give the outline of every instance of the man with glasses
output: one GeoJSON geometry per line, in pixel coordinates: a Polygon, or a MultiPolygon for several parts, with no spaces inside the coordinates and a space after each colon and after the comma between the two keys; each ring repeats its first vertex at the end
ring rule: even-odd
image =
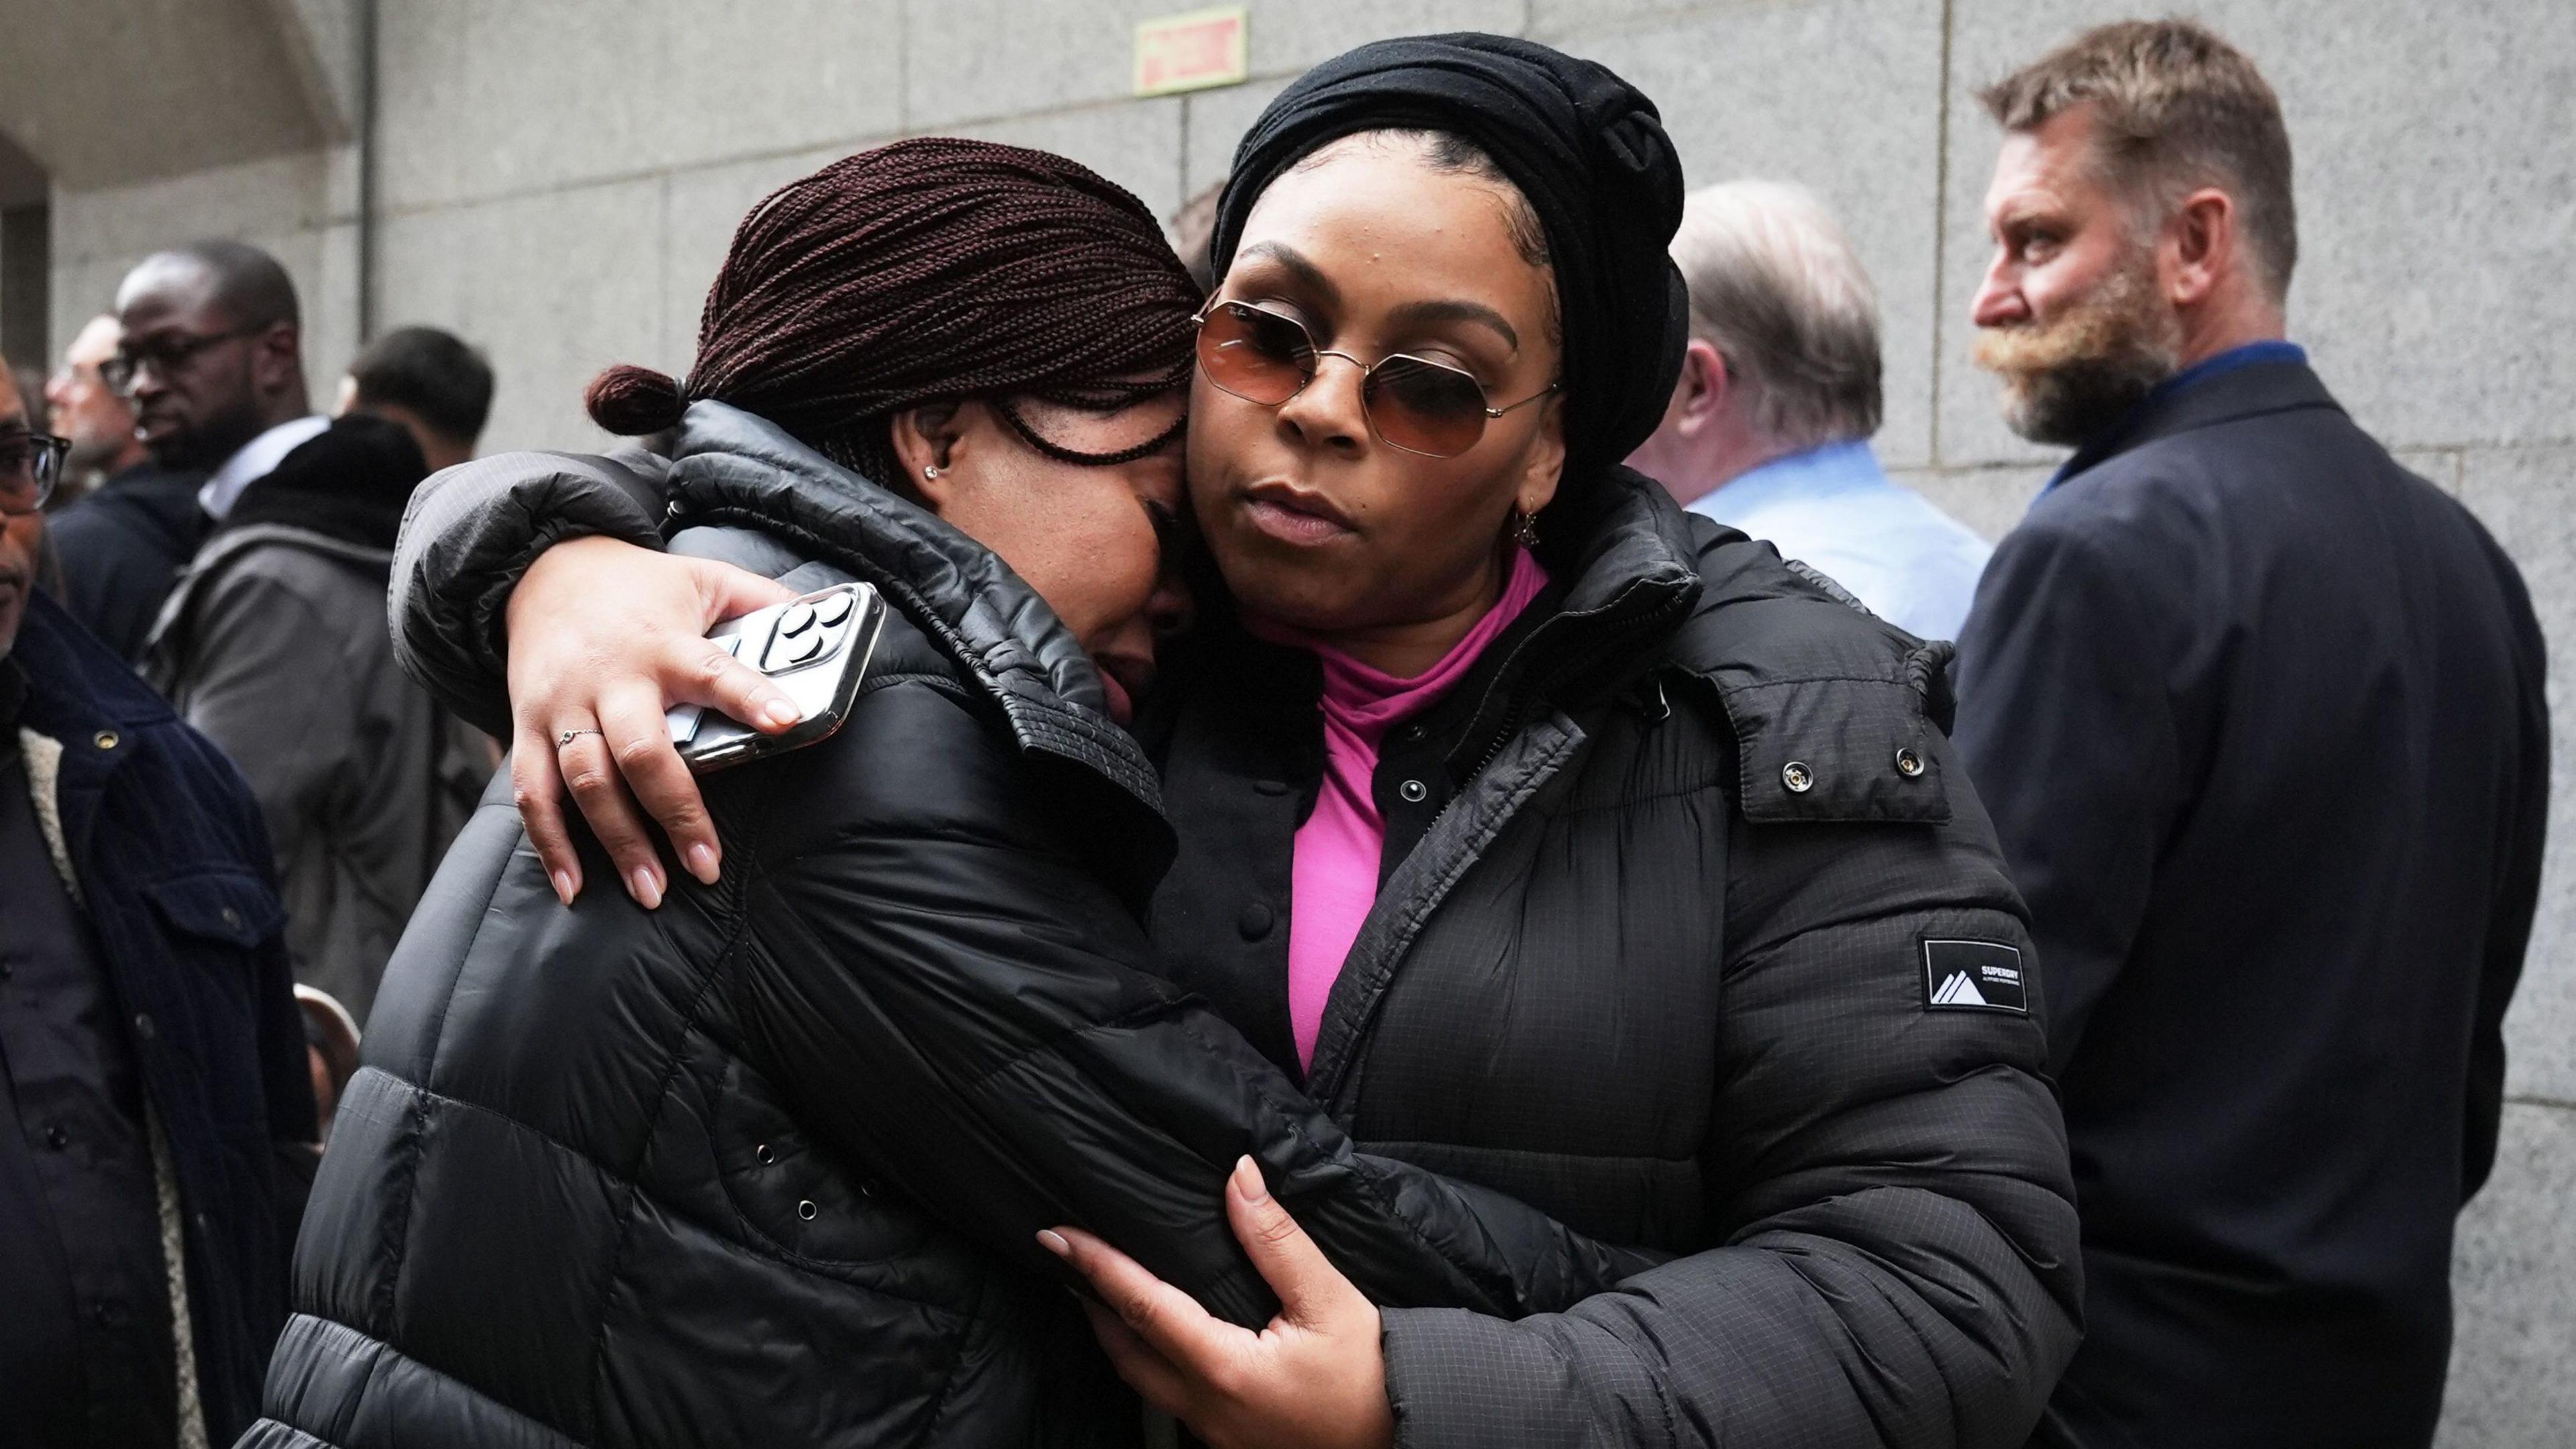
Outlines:
{"type": "Polygon", "coordinates": [[[177,574],[204,541],[210,522],[196,498],[205,480],[204,470],[164,468],[138,438],[133,408],[102,378],[102,367],[115,356],[123,333],[116,317],[102,314],[81,329],[45,390],[52,431],[70,442],[65,468],[71,475],[105,475],[97,490],[55,513],[47,529],[63,574],[62,601],[72,614],[131,663],[141,663],[145,640],[177,574]]]}
{"type": "Polygon", "coordinates": [[[105,382],[133,403],[139,438],[164,467],[208,470],[198,501],[208,516],[220,524],[244,490],[327,424],[309,405],[301,355],[300,308],[291,279],[273,257],[255,247],[233,241],[201,241],[153,254],[127,274],[116,297],[123,338],[100,369],[105,382]]]}
{"type": "Polygon", "coordinates": [[[440,710],[396,663],[383,602],[394,542],[411,490],[427,472],[421,448],[402,426],[379,416],[308,417],[294,287],[273,258],[239,242],[202,242],[153,255],[128,274],[117,295],[123,338],[101,373],[134,402],[140,438],[165,465],[211,468],[198,500],[215,527],[173,587],[145,646],[145,676],[242,771],[263,814],[288,915],[287,944],[295,980],[332,995],[364,1024],[378,980],[413,907],[491,769],[480,739],[440,710]]]}
{"type": "Polygon", "coordinates": [[[50,1445],[228,1444],[249,1421],[270,1347],[284,1320],[287,1257],[314,1163],[315,1108],[260,821],[235,772],[116,656],[32,586],[48,503],[61,478],[70,441],[34,431],[14,390],[0,390],[0,1286],[0,1423],[9,1442],[50,1445]]]}

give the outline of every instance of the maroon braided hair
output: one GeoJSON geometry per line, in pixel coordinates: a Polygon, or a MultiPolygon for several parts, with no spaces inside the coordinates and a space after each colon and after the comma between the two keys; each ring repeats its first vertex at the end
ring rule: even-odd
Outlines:
{"type": "Polygon", "coordinates": [[[1039,437],[1010,402],[1016,395],[1089,410],[1111,410],[1184,385],[1192,365],[1198,291],[1144,204],[1079,163],[1049,153],[962,139],[926,138],[899,142],[840,160],[769,195],[741,223],[703,309],[696,360],[685,384],[652,370],[621,364],[599,374],[585,395],[591,417],[614,434],[641,435],[674,426],[691,400],[716,399],[762,416],[835,459],[892,483],[887,420],[895,411],[930,402],[987,397],[1028,441],[1053,456],[1078,463],[1117,463],[1159,449],[1172,434],[1114,455],[1080,454],[1039,437]]]}

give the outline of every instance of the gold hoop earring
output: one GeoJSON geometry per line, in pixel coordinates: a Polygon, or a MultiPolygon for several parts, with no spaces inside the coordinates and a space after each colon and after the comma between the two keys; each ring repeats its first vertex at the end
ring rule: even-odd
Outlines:
{"type": "Polygon", "coordinates": [[[1516,508],[1512,516],[1511,539],[1525,551],[1534,551],[1539,542],[1534,515],[1516,508]]]}

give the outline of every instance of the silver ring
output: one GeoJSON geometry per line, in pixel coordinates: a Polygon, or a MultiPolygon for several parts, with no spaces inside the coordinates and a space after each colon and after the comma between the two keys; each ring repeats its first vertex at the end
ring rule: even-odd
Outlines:
{"type": "Polygon", "coordinates": [[[575,729],[561,732],[558,739],[558,748],[568,747],[576,738],[585,735],[602,735],[602,731],[597,729],[575,729]]]}

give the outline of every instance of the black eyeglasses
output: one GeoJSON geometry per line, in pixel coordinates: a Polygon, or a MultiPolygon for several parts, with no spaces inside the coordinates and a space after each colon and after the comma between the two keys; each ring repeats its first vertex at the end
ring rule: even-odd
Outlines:
{"type": "Polygon", "coordinates": [[[263,325],[210,334],[153,337],[139,344],[121,343],[114,354],[100,363],[98,369],[102,382],[117,395],[130,397],[139,371],[148,364],[165,381],[199,353],[222,342],[253,336],[268,329],[263,325]]]}
{"type": "Polygon", "coordinates": [[[1501,408],[1490,406],[1483,384],[1461,368],[1402,353],[1391,354],[1368,366],[1346,352],[1317,348],[1306,328],[1295,319],[1242,302],[1212,302],[1198,317],[1197,361],[1210,382],[1227,393],[1264,406],[1282,406],[1315,379],[1322,357],[1339,357],[1363,368],[1362,407],[1379,439],[1399,450],[1437,458],[1455,457],[1471,449],[1483,436],[1487,422],[1557,392],[1561,382],[1501,408]]]}
{"type": "Polygon", "coordinates": [[[55,491],[70,444],[68,439],[19,429],[0,431],[0,514],[27,515],[39,512],[55,491]]]}

